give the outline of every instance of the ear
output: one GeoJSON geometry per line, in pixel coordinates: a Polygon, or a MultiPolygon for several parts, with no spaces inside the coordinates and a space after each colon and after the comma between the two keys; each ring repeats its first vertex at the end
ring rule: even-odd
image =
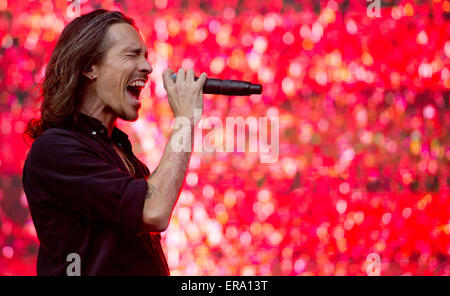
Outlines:
{"type": "Polygon", "coordinates": [[[97,72],[98,70],[96,66],[94,65],[87,67],[87,69],[81,73],[84,75],[84,76],[91,80],[95,80],[97,77],[97,72]]]}

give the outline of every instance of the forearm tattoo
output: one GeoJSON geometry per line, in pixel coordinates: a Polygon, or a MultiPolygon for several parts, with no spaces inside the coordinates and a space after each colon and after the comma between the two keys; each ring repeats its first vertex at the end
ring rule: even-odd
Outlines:
{"type": "Polygon", "coordinates": [[[148,184],[148,188],[147,193],[145,198],[147,199],[151,197],[158,192],[157,188],[151,184],[148,184]]]}

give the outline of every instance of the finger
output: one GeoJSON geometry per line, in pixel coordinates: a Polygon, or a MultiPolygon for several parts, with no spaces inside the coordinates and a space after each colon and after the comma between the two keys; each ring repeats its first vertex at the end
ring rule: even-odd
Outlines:
{"type": "Polygon", "coordinates": [[[186,77],[186,81],[191,82],[195,81],[194,80],[194,73],[193,69],[189,69],[187,72],[186,77]]]}
{"type": "Polygon", "coordinates": [[[180,68],[178,71],[176,80],[176,84],[180,84],[185,82],[185,73],[184,69],[180,68]]]}
{"type": "Polygon", "coordinates": [[[172,79],[171,76],[174,72],[169,68],[165,70],[162,75],[163,79],[163,83],[165,88],[167,89],[169,86],[173,86],[175,84],[172,79]]]}
{"type": "Polygon", "coordinates": [[[198,79],[197,82],[202,89],[203,87],[203,86],[207,78],[207,74],[204,72],[203,72],[198,79]]]}

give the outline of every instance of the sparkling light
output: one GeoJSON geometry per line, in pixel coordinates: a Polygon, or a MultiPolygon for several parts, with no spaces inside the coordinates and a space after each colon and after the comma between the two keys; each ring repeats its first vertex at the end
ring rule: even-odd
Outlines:
{"type": "Polygon", "coordinates": [[[283,41],[286,45],[290,45],[294,43],[295,42],[295,38],[294,36],[291,32],[287,32],[283,35],[282,39],[283,41]]]}
{"type": "Polygon", "coordinates": [[[418,70],[419,75],[424,78],[430,78],[432,76],[433,72],[431,65],[427,63],[421,63],[418,70]]]}
{"type": "Polygon", "coordinates": [[[214,58],[210,65],[210,69],[213,74],[220,74],[223,70],[225,66],[225,62],[224,58],[220,57],[215,57],[217,58],[214,58]]]}
{"type": "Polygon", "coordinates": [[[346,26],[347,32],[350,34],[356,34],[357,32],[357,27],[356,22],[352,19],[351,19],[347,22],[346,26]]]}
{"type": "Polygon", "coordinates": [[[305,269],[306,265],[305,261],[302,259],[298,259],[294,264],[294,268],[296,273],[298,274],[302,273],[305,269]]]}
{"type": "Polygon", "coordinates": [[[428,119],[433,119],[435,116],[435,109],[432,105],[428,105],[424,107],[423,112],[423,116],[428,119]]]}
{"type": "Polygon", "coordinates": [[[336,205],[336,210],[341,214],[345,213],[345,212],[347,208],[347,202],[344,200],[339,200],[336,205]]]}
{"type": "Polygon", "coordinates": [[[262,36],[259,36],[255,39],[253,49],[254,47],[255,52],[262,54],[265,52],[268,46],[268,43],[266,38],[262,36]]]}
{"type": "Polygon", "coordinates": [[[302,68],[300,63],[298,62],[294,62],[289,65],[289,70],[288,68],[289,75],[295,78],[300,77],[300,76],[302,73],[302,68]]]}
{"type": "Polygon", "coordinates": [[[5,258],[10,259],[14,256],[14,249],[12,247],[8,246],[4,246],[2,250],[2,253],[5,258]]]}
{"type": "Polygon", "coordinates": [[[284,93],[289,97],[294,96],[296,92],[295,85],[295,83],[293,79],[289,77],[285,77],[282,82],[282,88],[284,93]]]}
{"type": "Polygon", "coordinates": [[[428,37],[427,33],[423,30],[421,31],[417,34],[417,36],[416,40],[418,44],[425,45],[428,43],[428,37]]]}

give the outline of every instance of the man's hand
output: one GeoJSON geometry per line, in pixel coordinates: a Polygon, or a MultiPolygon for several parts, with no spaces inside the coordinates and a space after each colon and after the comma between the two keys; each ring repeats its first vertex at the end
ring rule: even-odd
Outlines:
{"type": "Polygon", "coordinates": [[[163,76],[164,87],[166,90],[168,97],[169,104],[175,117],[185,117],[191,121],[194,120],[194,125],[198,125],[197,124],[201,118],[201,116],[203,109],[203,94],[202,89],[207,77],[206,73],[202,73],[196,82],[194,79],[194,73],[192,69],[188,70],[186,75],[184,69],[179,69],[175,83],[171,78],[173,72],[170,68],[164,71],[163,76]],[[194,111],[199,110],[197,113],[194,111]]]}

